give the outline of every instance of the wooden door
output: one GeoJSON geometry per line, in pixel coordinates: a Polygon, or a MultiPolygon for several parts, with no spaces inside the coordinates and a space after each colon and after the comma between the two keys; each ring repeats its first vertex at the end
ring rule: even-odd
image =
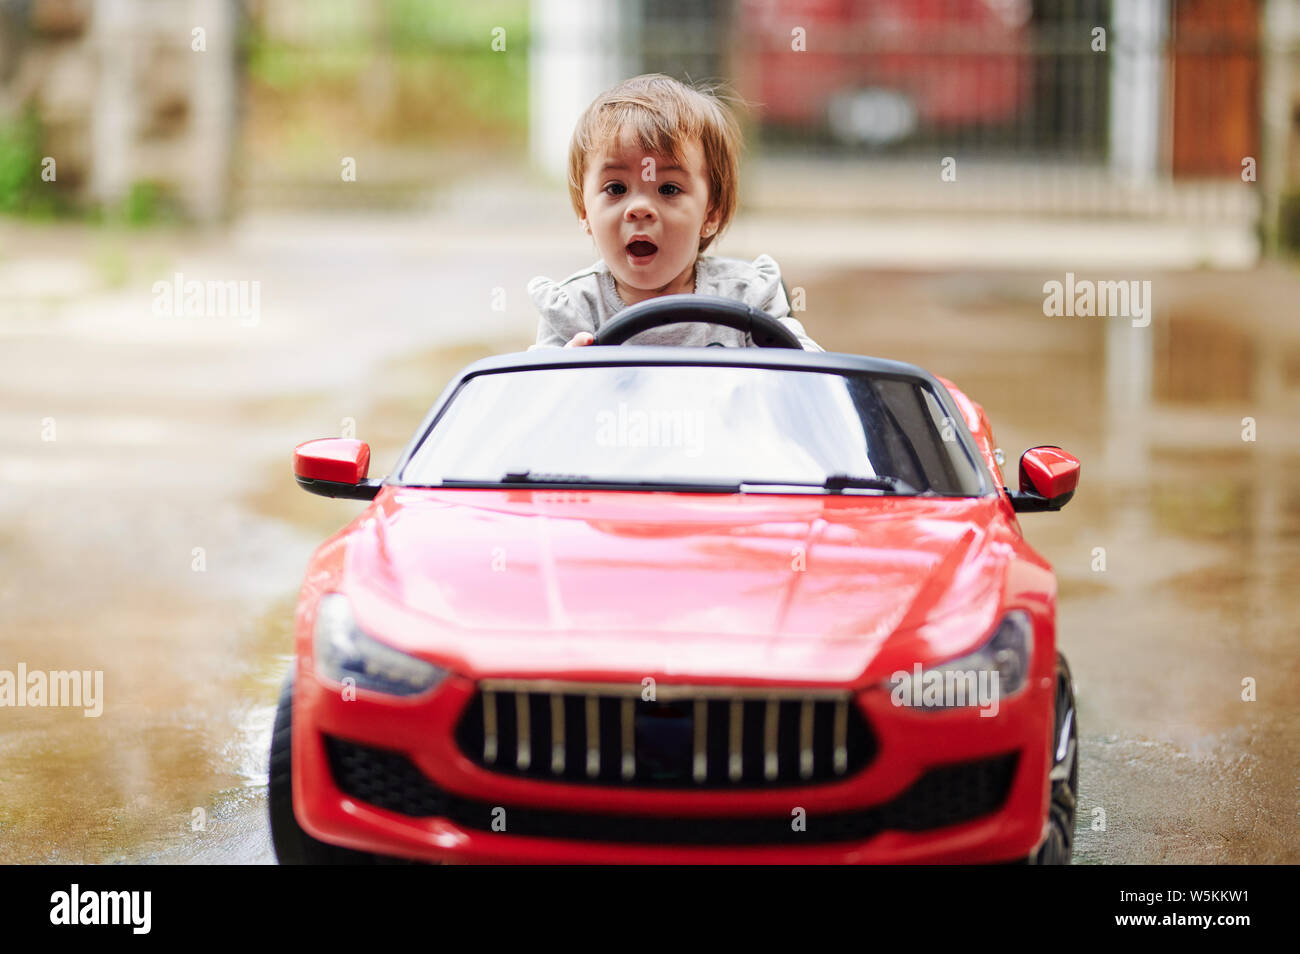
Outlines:
{"type": "Polygon", "coordinates": [[[1172,93],[1172,171],[1175,177],[1240,176],[1243,157],[1258,157],[1260,130],[1260,77],[1259,44],[1260,0],[1172,0],[1171,71],[1172,93]]]}

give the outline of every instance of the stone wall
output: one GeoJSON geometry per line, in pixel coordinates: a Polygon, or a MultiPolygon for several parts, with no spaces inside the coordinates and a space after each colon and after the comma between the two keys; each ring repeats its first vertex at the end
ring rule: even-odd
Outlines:
{"type": "Polygon", "coordinates": [[[0,0],[0,120],[16,118],[33,106],[40,120],[42,152],[56,161],[57,179],[53,185],[87,206],[118,207],[138,184],[152,184],[190,216],[200,221],[218,219],[228,211],[234,146],[237,137],[238,33],[242,13],[238,0],[0,0]]]}

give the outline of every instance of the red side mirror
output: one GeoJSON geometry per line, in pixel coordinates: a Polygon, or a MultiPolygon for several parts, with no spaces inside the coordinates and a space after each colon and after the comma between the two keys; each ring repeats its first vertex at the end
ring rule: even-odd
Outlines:
{"type": "Polygon", "coordinates": [[[1028,450],[1021,456],[1019,472],[1019,493],[1011,495],[1014,508],[1018,512],[1053,511],[1061,509],[1072,497],[1077,487],[1081,465],[1077,458],[1056,446],[1039,446],[1028,450]]]}
{"type": "Polygon", "coordinates": [[[299,485],[312,492],[326,496],[371,499],[376,495],[380,482],[367,479],[370,460],[370,447],[364,442],[353,439],[319,439],[302,443],[294,449],[294,472],[299,485]]]}

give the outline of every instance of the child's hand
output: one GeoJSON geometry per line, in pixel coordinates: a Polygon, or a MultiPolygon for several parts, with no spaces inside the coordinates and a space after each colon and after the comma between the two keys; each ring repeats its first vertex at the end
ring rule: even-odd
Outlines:
{"type": "Polygon", "coordinates": [[[567,348],[590,345],[594,342],[594,334],[587,332],[579,332],[569,341],[563,346],[567,348]]]}

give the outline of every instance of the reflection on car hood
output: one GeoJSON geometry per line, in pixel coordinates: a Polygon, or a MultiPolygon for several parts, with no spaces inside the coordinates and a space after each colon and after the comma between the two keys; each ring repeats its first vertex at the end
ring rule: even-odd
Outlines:
{"type": "Polygon", "coordinates": [[[344,582],[362,627],[400,648],[433,655],[474,674],[546,673],[573,678],[632,673],[797,680],[850,680],[869,670],[888,672],[917,658],[943,658],[974,648],[995,620],[1010,546],[997,541],[1001,517],[997,498],[914,498],[868,495],[748,495],[393,488],[382,493],[371,518],[362,521],[349,539],[344,582]]]}

